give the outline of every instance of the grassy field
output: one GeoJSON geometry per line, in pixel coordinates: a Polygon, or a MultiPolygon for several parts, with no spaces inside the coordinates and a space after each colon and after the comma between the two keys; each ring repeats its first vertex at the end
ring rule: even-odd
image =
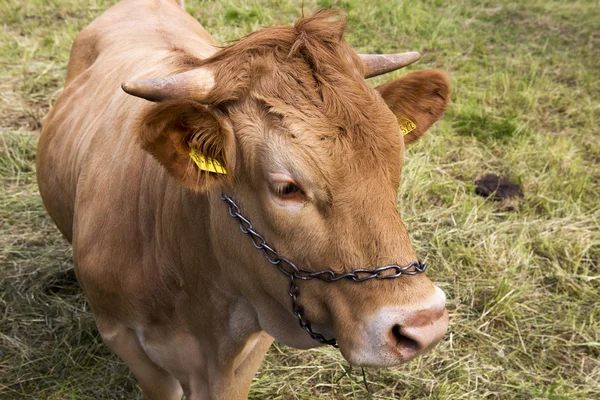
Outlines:
{"type": "MultiPolygon", "coordinates": [[[[445,70],[453,77],[453,102],[444,119],[408,152],[398,203],[418,254],[431,266],[428,274],[448,295],[451,327],[444,341],[429,354],[398,368],[366,371],[371,394],[363,386],[360,371],[351,369],[335,349],[324,348],[301,352],[278,344],[272,347],[250,391],[253,399],[373,398],[378,399],[458,398],[529,399],[593,399],[600,393],[600,47],[600,2],[593,0],[557,1],[397,0],[305,0],[305,12],[321,7],[342,7],[348,19],[347,40],[361,52],[421,51],[424,57],[415,67],[373,80],[374,85],[413,70],[433,67],[445,70]],[[521,185],[525,197],[498,203],[475,195],[474,181],[488,172],[501,175],[521,185]]],[[[35,179],[35,149],[43,118],[61,92],[70,48],[75,35],[112,3],[104,0],[0,0],[0,390],[0,399],[129,399],[139,397],[139,389],[125,366],[102,344],[72,270],[71,250],[43,209],[35,179]]],[[[294,21],[302,13],[300,0],[186,0],[186,7],[222,44],[264,26],[294,21]]]]}

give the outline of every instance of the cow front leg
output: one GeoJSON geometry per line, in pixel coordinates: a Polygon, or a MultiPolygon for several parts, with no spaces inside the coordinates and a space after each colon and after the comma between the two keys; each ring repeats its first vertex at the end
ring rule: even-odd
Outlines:
{"type": "Polygon", "coordinates": [[[97,317],[97,325],[103,339],[110,349],[121,358],[130,369],[136,378],[142,391],[144,400],[181,400],[183,395],[183,391],[179,381],[166,371],[152,361],[145,352],[141,345],[137,336],[134,331],[118,323],[110,323],[97,317]]]}
{"type": "Polygon", "coordinates": [[[274,339],[265,332],[258,333],[257,341],[244,359],[240,360],[234,371],[234,380],[240,394],[240,398],[246,399],[253,379],[257,372],[266,354],[274,339]]]}
{"type": "MultiPolygon", "coordinates": [[[[180,378],[187,400],[247,400],[251,383],[268,349],[274,339],[263,331],[252,336],[245,345],[233,354],[224,355],[218,352],[210,355],[206,360],[206,368],[203,374],[188,374],[189,379],[180,378]]],[[[227,347],[226,341],[222,341],[221,346],[227,347]]]]}

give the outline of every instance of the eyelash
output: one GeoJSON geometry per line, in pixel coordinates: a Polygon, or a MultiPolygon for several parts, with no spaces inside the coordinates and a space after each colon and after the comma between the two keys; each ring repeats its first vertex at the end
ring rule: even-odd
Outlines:
{"type": "Polygon", "coordinates": [[[297,194],[301,194],[302,192],[300,188],[295,184],[291,182],[277,182],[272,184],[272,189],[275,195],[281,198],[288,198],[293,196],[297,194]]]}

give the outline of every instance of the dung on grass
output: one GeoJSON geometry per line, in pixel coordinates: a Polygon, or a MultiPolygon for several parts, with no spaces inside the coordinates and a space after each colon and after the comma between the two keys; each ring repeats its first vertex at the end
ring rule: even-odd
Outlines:
{"type": "MultiPolygon", "coordinates": [[[[344,8],[348,18],[347,41],[360,52],[419,50],[423,60],[408,69],[371,80],[374,86],[419,68],[439,68],[449,72],[453,85],[452,103],[445,118],[407,150],[398,205],[417,255],[431,266],[427,273],[447,294],[451,328],[441,344],[430,353],[398,368],[366,371],[373,399],[596,399],[600,390],[600,140],[598,133],[600,89],[598,77],[600,8],[594,2],[546,0],[483,2],[473,0],[413,1],[305,0],[305,14],[320,5],[344,8]],[[474,193],[473,182],[487,172],[512,178],[524,192],[518,208],[509,213],[474,193]]],[[[71,250],[45,212],[37,191],[34,156],[41,118],[60,94],[73,37],[115,0],[5,0],[0,7],[0,185],[0,399],[138,399],[139,389],[126,367],[101,342],[88,305],[72,275],[71,250]]],[[[303,352],[277,344],[273,345],[251,387],[251,399],[368,399],[359,370],[351,370],[337,351],[326,347],[303,352]]],[[[186,0],[186,6],[222,44],[266,25],[290,23],[301,14],[301,3],[292,0],[214,1],[186,0]]]]}

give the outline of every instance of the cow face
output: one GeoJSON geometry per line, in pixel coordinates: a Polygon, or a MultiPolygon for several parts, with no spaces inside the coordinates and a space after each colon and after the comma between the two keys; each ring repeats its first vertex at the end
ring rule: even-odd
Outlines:
{"type": "MultiPolygon", "coordinates": [[[[342,39],[343,25],[322,15],[303,19],[294,27],[268,28],[222,50],[195,70],[160,81],[177,85],[133,83],[124,84],[125,91],[157,102],[142,120],[142,146],[156,157],[181,183],[193,190],[212,192],[214,209],[211,217],[216,240],[227,250],[218,255],[234,286],[249,300],[262,328],[282,342],[299,348],[317,345],[298,325],[291,312],[287,278],[269,264],[241,233],[216,195],[220,189],[231,195],[254,226],[274,248],[301,267],[310,270],[330,269],[341,272],[392,264],[405,265],[417,260],[396,206],[405,146],[420,137],[444,112],[449,96],[448,78],[439,71],[418,71],[374,89],[364,81],[365,66],[342,39]],[[218,161],[227,173],[221,174],[204,170],[190,159],[190,152],[218,161]]],[[[406,361],[436,345],[448,328],[444,294],[423,275],[359,283],[344,280],[336,283],[313,281],[300,283],[300,302],[315,330],[337,338],[342,353],[352,364],[386,366],[406,361]]]]}

